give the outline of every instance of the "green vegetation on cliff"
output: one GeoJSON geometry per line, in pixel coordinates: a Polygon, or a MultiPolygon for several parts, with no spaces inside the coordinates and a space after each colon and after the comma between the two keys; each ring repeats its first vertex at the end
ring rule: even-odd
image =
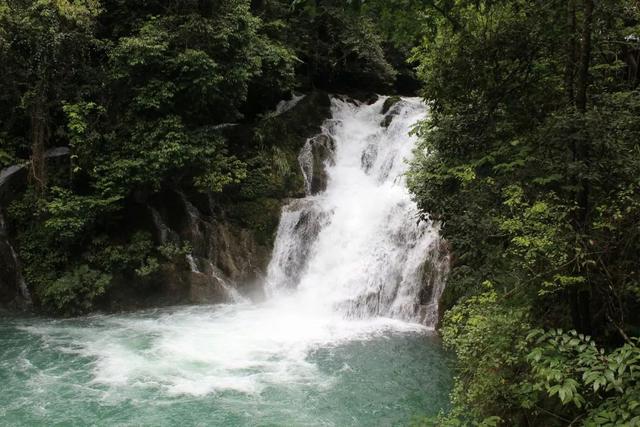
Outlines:
{"type": "Polygon", "coordinates": [[[443,299],[442,339],[458,356],[458,372],[453,395],[454,411],[437,425],[640,425],[640,262],[640,101],[638,63],[640,56],[640,8],[636,2],[579,0],[551,1],[442,1],[443,12],[414,53],[425,97],[431,107],[431,117],[418,128],[422,140],[410,176],[410,186],[422,211],[443,222],[442,231],[453,250],[453,265],[443,299]]]}
{"type": "Polygon", "coordinates": [[[360,89],[384,88],[393,83],[394,69],[386,59],[382,39],[371,19],[341,1],[292,4],[286,1],[212,0],[184,2],[1,0],[0,9],[0,167],[29,161],[29,188],[10,206],[3,206],[37,306],[54,313],[75,314],[90,311],[107,291],[115,275],[148,282],[167,258],[140,217],[151,200],[167,191],[207,194],[220,206],[225,219],[253,231],[258,242],[268,245],[275,231],[282,199],[303,191],[296,156],[304,141],[328,114],[326,95],[313,95],[294,117],[272,115],[277,102],[296,90],[308,92],[316,88],[344,88],[354,81],[367,81],[360,89]],[[52,166],[45,157],[51,147],[70,147],[69,161],[52,166]]]}
{"type": "Polygon", "coordinates": [[[93,310],[115,281],[151,283],[155,271],[190,248],[160,243],[138,217],[155,199],[167,193],[205,196],[216,205],[225,221],[251,231],[261,245],[272,241],[282,200],[304,191],[296,160],[301,143],[327,114],[327,91],[361,93],[369,91],[410,92],[418,87],[430,107],[430,117],[415,129],[421,140],[409,176],[409,185],[422,212],[439,221],[451,249],[452,266],[442,304],[441,336],[458,359],[451,413],[424,422],[439,425],[640,425],[640,89],[640,5],[632,0],[353,0],[194,0],[186,1],[82,0],[0,0],[0,167],[29,162],[29,187],[9,206],[2,206],[38,308],[67,316],[93,310]],[[276,102],[294,93],[311,93],[295,110],[275,115],[276,102]],[[46,158],[48,148],[69,147],[69,162],[53,165],[46,158]]]}

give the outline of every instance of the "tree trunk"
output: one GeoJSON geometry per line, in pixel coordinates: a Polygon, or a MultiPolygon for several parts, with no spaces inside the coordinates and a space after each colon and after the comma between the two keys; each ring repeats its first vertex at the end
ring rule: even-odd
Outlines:
{"type": "Polygon", "coordinates": [[[593,0],[584,0],[584,18],[582,31],[578,74],[578,78],[576,96],[576,106],[579,111],[583,112],[586,110],[587,100],[587,91],[589,83],[589,67],[591,56],[591,44],[592,28],[594,4],[593,0]]]}
{"type": "Polygon", "coordinates": [[[635,48],[631,48],[627,46],[625,48],[625,61],[627,65],[628,69],[628,80],[634,89],[638,85],[640,52],[640,49],[635,48]]]}
{"type": "Polygon", "coordinates": [[[33,181],[37,192],[41,196],[44,192],[47,180],[45,156],[46,142],[48,138],[47,113],[46,108],[45,96],[41,94],[35,99],[31,109],[30,119],[32,142],[32,149],[30,173],[30,177],[33,181]]]}
{"type": "Polygon", "coordinates": [[[573,105],[575,100],[574,85],[574,80],[576,56],[576,39],[575,35],[576,31],[576,17],[575,0],[569,0],[567,3],[567,35],[568,33],[565,72],[565,76],[564,81],[566,94],[569,105],[573,105]]]}
{"type": "MultiPolygon", "coordinates": [[[[576,236],[576,245],[581,243],[589,233],[589,224],[588,220],[590,184],[587,175],[589,167],[589,137],[587,134],[580,142],[579,146],[572,146],[574,161],[578,163],[582,172],[579,181],[580,185],[576,198],[577,210],[574,215],[573,225],[576,236]]],[[[589,83],[589,68],[591,56],[591,41],[594,4],[593,0],[583,0],[583,24],[581,38],[575,101],[576,108],[582,114],[586,113],[587,101],[587,94],[589,83]]],[[[580,332],[587,334],[592,332],[590,304],[591,300],[590,285],[588,278],[582,288],[571,293],[571,303],[573,307],[572,311],[574,327],[580,332]]],[[[585,275],[579,260],[575,260],[574,275],[585,275]]]]}

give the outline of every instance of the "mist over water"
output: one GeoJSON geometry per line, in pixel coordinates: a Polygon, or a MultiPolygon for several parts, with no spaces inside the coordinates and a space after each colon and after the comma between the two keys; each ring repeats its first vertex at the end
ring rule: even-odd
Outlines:
{"type": "Polygon", "coordinates": [[[290,293],[296,300],[300,310],[307,312],[325,311],[329,315],[337,313],[348,318],[366,319],[380,316],[420,323],[432,327],[437,319],[437,301],[442,293],[448,260],[440,251],[441,242],[437,228],[430,223],[418,221],[418,211],[405,184],[405,172],[416,140],[410,133],[412,126],[425,115],[426,108],[418,98],[405,98],[395,104],[387,114],[393,117],[388,127],[384,125],[383,104],[386,98],[382,97],[372,105],[358,104],[334,98],[332,108],[333,117],[323,125],[324,139],[311,138],[299,157],[306,181],[307,198],[294,201],[284,208],[267,279],[267,288],[273,298],[290,293]],[[324,160],[327,178],[326,190],[313,194],[313,183],[318,173],[312,144],[320,144],[329,152],[324,160]],[[430,281],[430,297],[420,298],[425,281],[430,281]]]}
{"type": "Polygon", "coordinates": [[[309,141],[299,157],[307,182],[307,196],[284,207],[265,286],[269,297],[264,303],[252,303],[239,296],[236,304],[178,307],[115,315],[101,315],[69,320],[0,319],[0,383],[0,424],[13,425],[141,425],[381,425],[406,424],[413,415],[435,414],[446,405],[450,377],[446,359],[432,331],[448,262],[440,249],[438,230],[430,223],[418,222],[418,212],[406,188],[403,176],[415,142],[408,132],[413,124],[425,115],[425,107],[418,99],[404,99],[392,108],[393,119],[388,127],[383,126],[382,98],[370,106],[333,99],[333,117],[324,124],[324,137],[309,141]],[[314,143],[322,143],[325,156],[319,163],[314,143]],[[322,189],[315,188],[320,173],[324,173],[322,189]]]}

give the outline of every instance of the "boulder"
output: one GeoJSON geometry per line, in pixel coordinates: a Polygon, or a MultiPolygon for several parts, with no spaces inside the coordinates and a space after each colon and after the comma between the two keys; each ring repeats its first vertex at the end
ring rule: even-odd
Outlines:
{"type": "Polygon", "coordinates": [[[8,206],[10,202],[14,200],[16,196],[22,192],[26,186],[27,180],[27,170],[28,172],[27,164],[22,164],[20,165],[16,165],[10,166],[0,171],[0,206],[8,206]]]}
{"type": "Polygon", "coordinates": [[[388,98],[387,98],[383,104],[382,113],[384,117],[380,124],[382,127],[387,128],[389,127],[394,117],[399,113],[399,109],[394,107],[402,100],[399,96],[393,96],[388,98]]]}
{"type": "Polygon", "coordinates": [[[401,97],[397,96],[391,96],[384,101],[382,110],[382,114],[387,114],[392,107],[396,104],[401,101],[401,97]]]}
{"type": "Polygon", "coordinates": [[[324,134],[320,134],[308,140],[299,157],[300,166],[305,177],[305,186],[307,194],[316,194],[325,190],[328,182],[327,166],[332,166],[335,162],[335,143],[331,137],[324,134]]]}

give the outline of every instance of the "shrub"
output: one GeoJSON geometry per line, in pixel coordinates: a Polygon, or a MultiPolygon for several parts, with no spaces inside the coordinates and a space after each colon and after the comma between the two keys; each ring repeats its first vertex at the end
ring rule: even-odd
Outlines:
{"type": "Polygon", "coordinates": [[[111,276],[92,269],[86,265],[81,265],[63,275],[42,291],[41,296],[44,305],[54,308],[56,312],[67,316],[83,314],[93,309],[95,301],[106,292],[111,280],[111,276]]]}

